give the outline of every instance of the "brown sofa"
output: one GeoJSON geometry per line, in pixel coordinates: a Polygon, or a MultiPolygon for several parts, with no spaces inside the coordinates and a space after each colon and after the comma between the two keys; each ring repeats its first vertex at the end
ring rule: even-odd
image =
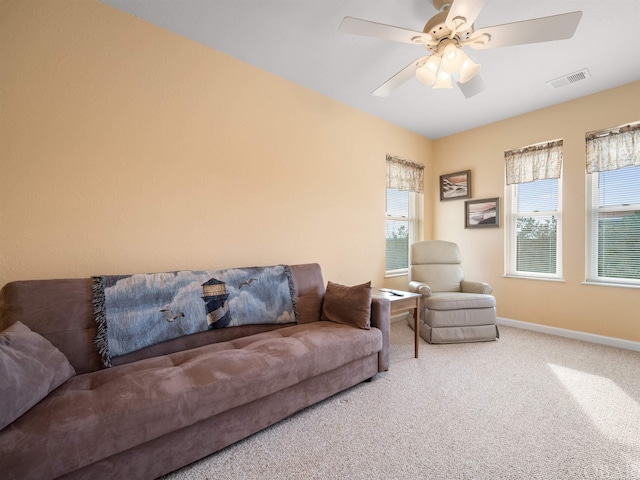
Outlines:
{"type": "Polygon", "coordinates": [[[326,287],[318,264],[292,265],[299,323],[286,325],[248,325],[198,333],[161,343],[114,359],[114,368],[103,368],[94,344],[96,332],[92,302],[92,279],[34,280],[9,283],[0,292],[0,331],[19,322],[46,339],[66,357],[76,373],[25,413],[0,431],[0,472],[3,479],[81,478],[85,479],[126,478],[155,478],[202,458],[285,418],[291,414],[372,377],[389,368],[389,305],[387,299],[372,299],[369,330],[321,319],[326,287]]]}

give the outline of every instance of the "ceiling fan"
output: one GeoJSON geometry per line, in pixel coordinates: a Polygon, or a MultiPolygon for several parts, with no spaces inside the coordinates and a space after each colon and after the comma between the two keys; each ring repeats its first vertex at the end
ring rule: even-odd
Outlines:
{"type": "Polygon", "coordinates": [[[566,39],[572,37],[583,13],[578,11],[478,29],[474,30],[474,22],[487,0],[433,0],[433,5],[439,12],[427,22],[422,32],[351,17],[345,17],[339,28],[341,32],[419,45],[423,45],[430,53],[417,59],[396,74],[371,93],[384,98],[415,75],[419,81],[434,88],[452,88],[452,80],[455,74],[458,79],[457,83],[464,95],[468,98],[481,92],[485,88],[485,84],[479,73],[481,66],[471,60],[461,48],[468,46],[477,50],[524,44],[566,39]]]}

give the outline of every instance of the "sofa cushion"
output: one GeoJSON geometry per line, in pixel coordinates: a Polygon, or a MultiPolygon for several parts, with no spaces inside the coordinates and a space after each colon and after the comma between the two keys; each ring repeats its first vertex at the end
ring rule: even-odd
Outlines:
{"type": "Polygon", "coordinates": [[[321,319],[337,323],[349,325],[363,329],[370,329],[371,306],[372,294],[370,282],[354,286],[345,286],[328,281],[323,306],[321,319]]]}
{"type": "Polygon", "coordinates": [[[0,431],[10,424],[47,396],[51,392],[70,378],[75,375],[75,371],[64,355],[47,340],[20,322],[16,322],[0,333],[0,399],[0,431]]]}
{"type": "Polygon", "coordinates": [[[266,396],[369,355],[376,355],[382,348],[382,332],[378,329],[362,330],[330,322],[315,322],[281,328],[277,330],[144,360],[86,374],[75,376],[20,418],[0,438],[0,464],[7,469],[9,477],[25,478],[30,474],[35,478],[54,478],[226,411],[266,396]]]}

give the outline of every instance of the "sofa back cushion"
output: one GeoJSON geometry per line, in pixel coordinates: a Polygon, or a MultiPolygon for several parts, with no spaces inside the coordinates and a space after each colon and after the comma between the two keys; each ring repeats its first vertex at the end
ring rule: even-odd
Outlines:
{"type": "Polygon", "coordinates": [[[93,280],[89,278],[83,279],[39,280],[17,281],[5,285],[0,292],[0,331],[19,321],[45,338],[65,355],[78,374],[94,371],[101,368],[101,361],[94,345],[97,329],[93,314],[92,293],[93,280]]]}
{"type": "MultiPolygon", "coordinates": [[[[48,340],[65,355],[78,374],[99,370],[103,367],[94,343],[97,331],[93,310],[93,278],[82,279],[40,280],[17,281],[5,285],[0,292],[0,331],[19,321],[48,340]]],[[[285,325],[249,325],[217,330],[211,330],[157,344],[113,359],[113,364],[117,365],[151,357],[162,355],[217,342],[226,341],[256,333],[281,328],[285,325]]],[[[295,285],[299,323],[307,323],[320,320],[323,298],[325,289],[321,269],[318,264],[291,265],[295,285]]]]}
{"type": "Polygon", "coordinates": [[[292,265],[291,269],[295,283],[298,318],[298,323],[308,323],[320,320],[325,289],[324,282],[320,265],[315,264],[308,264],[292,265]]]}

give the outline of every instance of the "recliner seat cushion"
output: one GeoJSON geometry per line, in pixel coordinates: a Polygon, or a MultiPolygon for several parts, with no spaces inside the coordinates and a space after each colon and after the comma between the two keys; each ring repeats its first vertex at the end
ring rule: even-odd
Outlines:
{"type": "Polygon", "coordinates": [[[475,309],[447,310],[425,310],[424,323],[435,328],[445,328],[457,326],[462,327],[482,325],[495,325],[496,321],[496,310],[493,308],[475,309]]]}
{"type": "Polygon", "coordinates": [[[496,325],[483,325],[458,327],[438,328],[433,328],[428,325],[423,323],[420,330],[420,336],[426,341],[431,344],[471,343],[476,342],[495,341],[498,336],[498,330],[496,325]]]}
{"type": "Polygon", "coordinates": [[[477,294],[453,292],[435,293],[430,297],[424,299],[424,304],[427,309],[432,310],[453,310],[466,309],[489,308],[495,307],[495,296],[484,294],[477,294]]]}
{"type": "Polygon", "coordinates": [[[0,461],[9,477],[26,478],[54,478],[240,405],[250,402],[381,350],[382,335],[379,329],[364,330],[330,322],[313,322],[193,349],[81,375],[72,378],[8,427],[0,438],[0,461]]]}

